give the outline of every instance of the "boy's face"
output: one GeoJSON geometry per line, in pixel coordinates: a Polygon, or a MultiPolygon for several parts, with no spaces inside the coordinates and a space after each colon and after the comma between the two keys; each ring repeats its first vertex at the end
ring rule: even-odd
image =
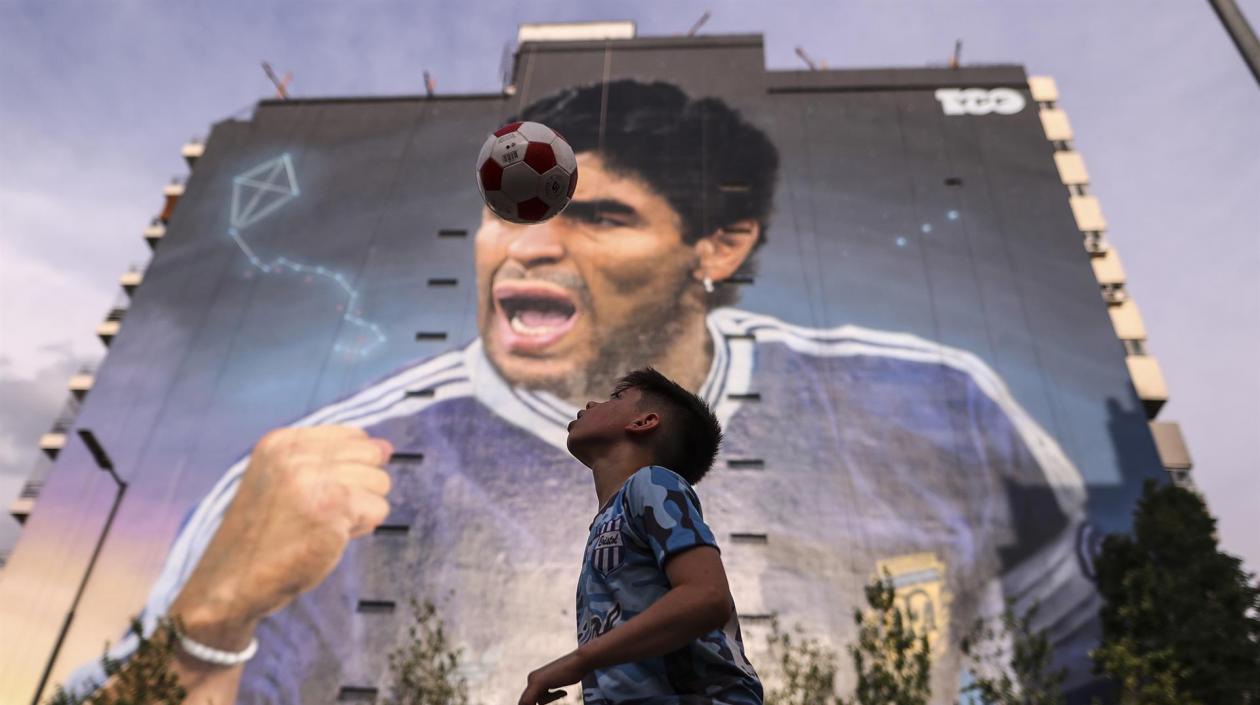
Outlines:
{"type": "Polygon", "coordinates": [[[632,387],[619,393],[613,394],[604,402],[589,401],[585,408],[579,411],[576,418],[568,425],[567,447],[575,457],[582,459],[588,450],[609,444],[624,438],[629,427],[649,413],[639,408],[641,393],[639,389],[632,387]]]}

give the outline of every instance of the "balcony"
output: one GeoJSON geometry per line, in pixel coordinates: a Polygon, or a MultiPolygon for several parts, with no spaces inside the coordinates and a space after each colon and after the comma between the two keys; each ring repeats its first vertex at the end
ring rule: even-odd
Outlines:
{"type": "Polygon", "coordinates": [[[1093,196],[1083,195],[1074,195],[1069,198],[1069,203],[1073,213],[1078,229],[1082,231],[1106,231],[1107,223],[1102,213],[1101,207],[1097,198],[1093,196]]]}
{"type": "Polygon", "coordinates": [[[1116,250],[1110,248],[1100,256],[1091,258],[1090,262],[1097,280],[1101,286],[1122,285],[1126,282],[1126,275],[1116,250]]]}
{"type": "Polygon", "coordinates": [[[58,453],[66,445],[66,437],[74,422],[79,410],[79,401],[72,396],[66,401],[49,431],[41,437],[39,445],[49,459],[55,459],[58,453]]]}
{"type": "Polygon", "coordinates": [[[1105,284],[1100,286],[1100,290],[1103,300],[1110,306],[1117,306],[1122,304],[1129,300],[1128,294],[1123,284],[1105,284]]]}
{"type": "Polygon", "coordinates": [[[121,328],[121,322],[127,309],[120,307],[115,307],[110,310],[106,317],[105,321],[98,325],[96,332],[98,336],[108,348],[113,339],[119,332],[121,328]]]}
{"type": "Polygon", "coordinates": [[[199,139],[193,138],[188,143],[184,144],[181,150],[181,154],[190,168],[192,168],[197,160],[204,154],[205,146],[199,139]]]}
{"type": "Polygon", "coordinates": [[[41,436],[39,443],[40,448],[48,458],[55,459],[60,450],[66,445],[66,434],[63,432],[51,431],[41,436]]]}
{"type": "Polygon", "coordinates": [[[120,285],[129,297],[142,282],[144,277],[143,268],[138,265],[133,264],[129,268],[120,278],[120,285]]]}
{"type": "Polygon", "coordinates": [[[119,293],[116,297],[113,305],[106,315],[105,320],[98,326],[96,331],[98,336],[107,348],[113,339],[121,329],[121,323],[126,314],[129,301],[125,294],[119,293]]]}
{"type": "Polygon", "coordinates": [[[1073,133],[1065,111],[1058,109],[1042,109],[1039,114],[1047,140],[1054,142],[1070,142],[1073,138],[1073,133]]]}
{"type": "Polygon", "coordinates": [[[1029,76],[1028,83],[1031,95],[1034,101],[1038,103],[1053,103],[1057,102],[1059,98],[1059,94],[1055,80],[1051,77],[1045,76],[1029,76]]]}
{"type": "Polygon", "coordinates": [[[9,505],[9,514],[20,524],[24,524],[31,512],[43,486],[43,481],[28,481],[23,486],[18,496],[9,505]]]}
{"type": "Polygon", "coordinates": [[[164,188],[163,193],[165,200],[164,207],[158,219],[163,223],[168,223],[178,202],[184,191],[184,184],[176,178],[164,188]]]}
{"type": "Polygon", "coordinates": [[[1178,423],[1169,421],[1151,421],[1149,425],[1163,466],[1170,471],[1188,471],[1194,466],[1178,423]]]}
{"type": "Polygon", "coordinates": [[[1127,354],[1126,359],[1126,364],[1135,389],[1141,401],[1149,419],[1154,419],[1159,411],[1169,398],[1166,384],[1162,371],[1154,357],[1147,355],[1127,354]]]}
{"type": "Polygon", "coordinates": [[[69,390],[76,399],[81,401],[91,389],[94,382],[94,371],[89,367],[83,367],[75,375],[71,377],[68,383],[69,390]]]}
{"type": "Polygon", "coordinates": [[[1054,159],[1063,184],[1069,186],[1084,186],[1089,184],[1090,180],[1083,159],[1079,153],[1074,151],[1059,151],[1054,153],[1054,159]]]}
{"type": "Polygon", "coordinates": [[[1144,340],[1148,337],[1143,321],[1135,301],[1126,299],[1116,304],[1108,307],[1108,311],[1117,337],[1123,340],[1144,340]]]}
{"type": "Polygon", "coordinates": [[[159,218],[155,218],[145,229],[143,233],[145,239],[151,249],[155,249],[159,241],[164,237],[166,230],[164,222],[159,218]]]}
{"type": "Polygon", "coordinates": [[[1101,231],[1085,231],[1083,243],[1086,250],[1091,256],[1101,256],[1111,249],[1101,231]]]}

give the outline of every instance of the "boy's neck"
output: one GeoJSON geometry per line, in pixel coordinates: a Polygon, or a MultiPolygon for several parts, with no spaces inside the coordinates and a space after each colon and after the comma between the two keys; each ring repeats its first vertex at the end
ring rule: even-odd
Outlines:
{"type": "Polygon", "coordinates": [[[644,448],[629,444],[618,444],[609,448],[590,464],[594,480],[599,509],[604,507],[607,503],[634,473],[643,467],[653,464],[651,455],[644,448]]]}

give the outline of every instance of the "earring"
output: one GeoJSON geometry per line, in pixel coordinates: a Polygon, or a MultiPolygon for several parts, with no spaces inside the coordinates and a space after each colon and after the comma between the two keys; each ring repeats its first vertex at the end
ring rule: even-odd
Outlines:
{"type": "Polygon", "coordinates": [[[714,293],[714,284],[711,278],[706,275],[703,279],[703,286],[706,292],[710,294],[714,293]]]}

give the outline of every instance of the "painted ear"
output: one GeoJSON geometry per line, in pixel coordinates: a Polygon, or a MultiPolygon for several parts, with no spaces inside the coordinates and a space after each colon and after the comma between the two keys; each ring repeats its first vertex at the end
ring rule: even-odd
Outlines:
{"type": "Polygon", "coordinates": [[[697,266],[694,275],[698,281],[706,277],[714,281],[724,281],[735,273],[751,254],[760,237],[760,224],[754,219],[745,219],[715,231],[697,241],[694,246],[697,262],[697,266]]]}

